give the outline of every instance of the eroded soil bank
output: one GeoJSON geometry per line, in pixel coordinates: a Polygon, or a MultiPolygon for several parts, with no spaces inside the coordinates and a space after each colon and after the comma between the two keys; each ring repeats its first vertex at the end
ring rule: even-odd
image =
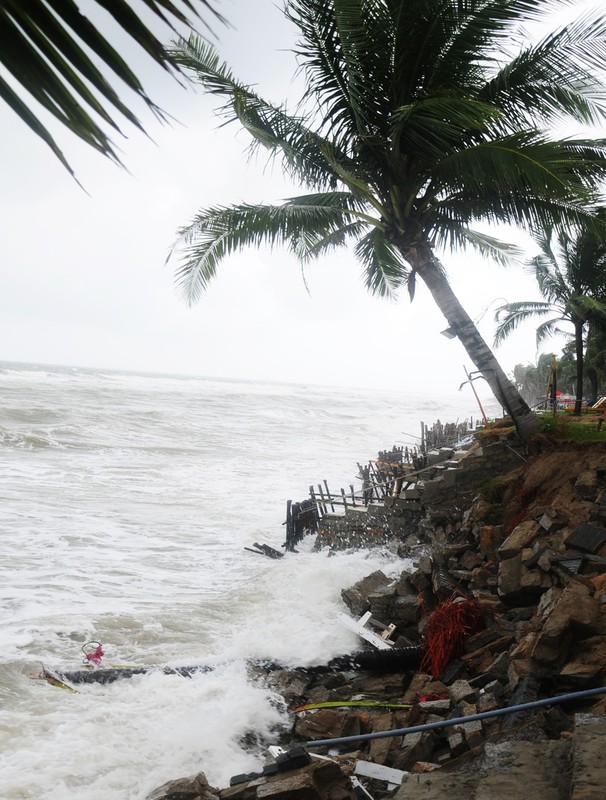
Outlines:
{"type": "MultiPolygon", "coordinates": [[[[377,515],[373,516],[367,541],[388,543],[402,555],[412,555],[416,568],[393,581],[377,572],[342,593],[344,601],[355,618],[370,610],[371,624],[396,625],[390,636],[394,648],[384,656],[360,641],[360,653],[311,670],[256,669],[256,678],[278,690],[292,714],[292,725],[275,743],[287,752],[280,760],[269,757],[264,774],[237,777],[229,788],[209,788],[202,774],[172,782],[152,793],[153,800],[258,800],[343,800],[356,797],[404,797],[402,788],[379,777],[351,777],[360,761],[413,774],[472,770],[490,747],[516,741],[545,744],[545,752],[560,754],[562,783],[567,779],[565,751],[578,713],[605,714],[606,694],[496,717],[476,719],[487,711],[605,685],[606,675],[606,442],[556,445],[546,439],[537,439],[530,454],[522,454],[508,432],[475,442],[460,462],[492,463],[501,463],[496,453],[517,452],[506,470],[482,468],[472,481],[448,478],[437,492],[435,485],[413,498],[382,504],[382,536],[377,538],[377,515]],[[357,736],[470,717],[450,726],[320,748],[304,746],[314,740],[357,736]]],[[[333,539],[328,525],[320,538],[322,547],[347,546],[341,530],[333,539]]],[[[360,514],[354,523],[360,535],[360,514]]]]}

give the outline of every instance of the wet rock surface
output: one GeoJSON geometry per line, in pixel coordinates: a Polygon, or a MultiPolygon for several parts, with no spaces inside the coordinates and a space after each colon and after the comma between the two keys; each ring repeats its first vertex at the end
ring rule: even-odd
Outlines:
{"type": "MultiPolygon", "coordinates": [[[[257,671],[256,676],[281,694],[292,715],[292,725],[277,742],[286,754],[302,749],[311,755],[307,764],[285,757],[277,769],[268,755],[268,771],[223,789],[210,788],[202,775],[159,788],[148,800],[212,800],[216,798],[330,800],[359,797],[430,798],[505,798],[518,786],[545,800],[582,800],[604,796],[594,787],[606,781],[597,753],[606,736],[604,694],[490,717],[485,712],[605,685],[606,679],[606,443],[539,452],[483,486],[468,487],[463,510],[455,481],[443,488],[437,509],[428,500],[421,507],[418,534],[412,542],[407,522],[403,541],[396,541],[399,554],[413,557],[415,568],[392,581],[378,571],[342,592],[343,600],[354,618],[370,611],[370,624],[394,625],[392,651],[377,651],[360,640],[360,652],[311,669],[257,671]],[[358,739],[315,748],[313,742],[410,728],[415,730],[368,740],[358,739]],[[455,515],[448,517],[449,491],[457,498],[455,515]],[[373,764],[379,777],[366,775],[359,763],[373,764]],[[296,710],[303,706],[329,702],[337,706],[296,710]]],[[[322,533],[322,546],[330,546],[330,532],[322,533]]]]}

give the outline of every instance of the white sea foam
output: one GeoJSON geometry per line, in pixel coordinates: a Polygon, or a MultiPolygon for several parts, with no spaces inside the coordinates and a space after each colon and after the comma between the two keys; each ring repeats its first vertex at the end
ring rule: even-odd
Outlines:
{"type": "Polygon", "coordinates": [[[0,631],[0,796],[6,800],[140,800],[165,780],[204,771],[214,785],[225,786],[232,774],[257,769],[263,762],[263,748],[289,716],[273,692],[251,680],[245,664],[254,658],[294,665],[319,664],[358,647],[354,634],[337,622],[342,589],[378,568],[395,575],[407,566],[388,552],[314,553],[306,539],[298,552],[273,561],[244,550],[256,540],[281,548],[286,499],[304,500],[310,486],[326,479],[334,490],[355,482],[356,466],[396,443],[413,443],[421,422],[478,416],[469,397],[433,398],[365,391],[46,368],[2,366],[0,453],[0,593],[5,614],[0,631]],[[79,685],[77,695],[29,678],[43,663],[55,668],[78,669],[82,659],[81,646],[90,639],[103,642],[107,663],[209,665],[215,669],[187,678],[155,672],[107,685],[79,685]]]}

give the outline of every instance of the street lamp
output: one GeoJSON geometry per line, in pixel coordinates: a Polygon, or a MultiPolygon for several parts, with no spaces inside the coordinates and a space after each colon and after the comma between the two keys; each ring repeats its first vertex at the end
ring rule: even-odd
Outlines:
{"type": "MultiPolygon", "coordinates": [[[[487,304],[482,310],[479,316],[473,320],[474,325],[478,325],[492,305],[499,300],[504,302],[509,305],[509,301],[503,297],[496,297],[487,304]]],[[[457,328],[455,325],[451,325],[439,333],[449,339],[453,339],[457,337],[457,328]]]]}

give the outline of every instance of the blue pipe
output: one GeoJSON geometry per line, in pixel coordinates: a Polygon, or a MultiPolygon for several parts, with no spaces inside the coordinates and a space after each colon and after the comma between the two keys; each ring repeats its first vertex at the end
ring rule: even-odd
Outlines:
{"type": "Polygon", "coordinates": [[[304,746],[312,748],[365,741],[396,736],[403,736],[407,734],[447,727],[509,714],[518,711],[524,711],[548,705],[553,705],[576,699],[581,699],[606,693],[606,686],[562,695],[507,707],[501,708],[466,716],[432,722],[410,727],[337,738],[308,741],[304,746]]]}

